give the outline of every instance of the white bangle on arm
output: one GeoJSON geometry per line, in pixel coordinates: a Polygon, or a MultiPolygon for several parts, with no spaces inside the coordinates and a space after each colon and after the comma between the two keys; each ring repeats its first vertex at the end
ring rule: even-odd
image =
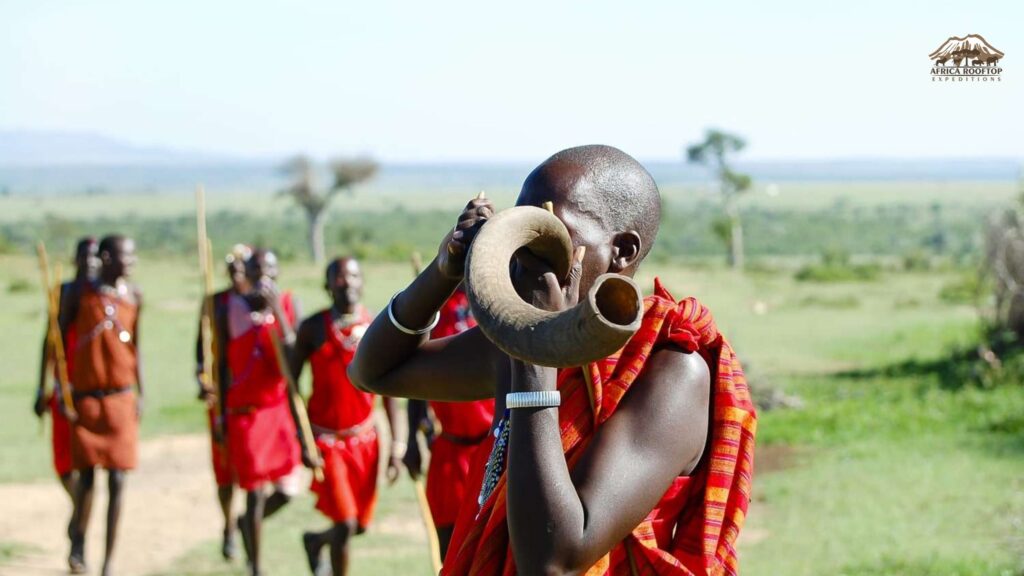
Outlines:
{"type": "Polygon", "coordinates": [[[406,334],[417,336],[423,335],[428,333],[435,328],[439,321],[440,317],[440,311],[436,311],[430,323],[424,328],[417,330],[408,328],[401,324],[396,318],[393,312],[393,303],[401,291],[395,294],[391,299],[387,307],[388,317],[395,328],[406,334]]]}
{"type": "Polygon", "coordinates": [[[393,441],[391,447],[391,457],[402,459],[406,454],[408,446],[406,442],[397,441],[393,441]]]}
{"type": "Polygon", "coordinates": [[[533,391],[529,392],[514,392],[506,394],[506,408],[510,409],[523,408],[541,408],[556,407],[560,406],[561,400],[561,396],[559,391],[533,391]]]}

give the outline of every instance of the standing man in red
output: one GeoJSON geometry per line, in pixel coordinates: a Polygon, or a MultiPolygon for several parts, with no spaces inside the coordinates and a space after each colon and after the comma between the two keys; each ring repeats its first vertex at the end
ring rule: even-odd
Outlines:
{"type": "MultiPolygon", "coordinates": [[[[363,294],[363,278],[358,262],[353,258],[339,258],[329,264],[326,271],[326,288],[332,299],[332,307],[317,313],[304,321],[300,327],[292,362],[292,372],[297,382],[306,360],[311,363],[313,382],[307,409],[324,471],[323,482],[313,481],[312,490],[318,497],[316,508],[333,522],[331,529],[318,533],[307,532],[302,537],[310,567],[315,576],[318,572],[322,547],[329,545],[332,570],[335,576],[347,574],[349,538],[367,529],[372,518],[375,505],[379,450],[378,434],[373,422],[374,395],[355,389],[349,381],[346,371],[364,331],[373,318],[360,302],[363,294]]],[[[398,478],[399,463],[406,446],[402,443],[393,441],[388,460],[387,476],[392,483],[398,478]]],[[[384,403],[392,439],[396,438],[398,409],[395,399],[385,397],[384,403]]],[[[305,455],[304,460],[311,461],[311,455],[305,455]]]]}
{"type": "MultiPolygon", "coordinates": [[[[466,495],[470,465],[476,450],[487,438],[494,417],[494,399],[487,399],[468,402],[446,402],[432,401],[428,404],[441,426],[441,433],[429,444],[431,453],[426,482],[426,495],[439,540],[441,557],[446,554],[460,507],[466,495]]],[[[441,308],[438,324],[431,333],[432,340],[459,334],[477,325],[471,314],[467,297],[460,286],[441,308]]],[[[408,451],[404,461],[411,476],[415,479],[421,474],[421,456],[416,436],[418,431],[426,431],[432,428],[425,401],[410,399],[407,405],[409,426],[408,451]]]]}
{"type": "Polygon", "coordinates": [[[252,288],[248,293],[230,295],[227,312],[227,359],[232,378],[225,401],[230,464],[241,488],[247,492],[245,515],[238,521],[249,563],[250,575],[261,575],[260,553],[262,520],[282,509],[298,491],[300,452],[285,376],[274,349],[273,337],[287,350],[293,345],[297,306],[289,292],[280,292],[275,283],[278,270],[276,257],[270,250],[256,249],[246,264],[246,276],[252,288]],[[272,484],[275,490],[268,496],[265,489],[272,484]]]}
{"type": "MultiPolygon", "coordinates": [[[[48,345],[48,340],[44,336],[43,353],[38,386],[34,406],[34,413],[40,418],[49,410],[52,420],[52,435],[53,465],[64,489],[73,502],[75,481],[71,457],[71,437],[70,426],[61,404],[61,392],[56,385],[49,395],[45,395],[46,381],[55,368],[53,352],[48,345]]],[[[63,283],[60,292],[60,311],[57,318],[67,318],[72,317],[80,296],[96,278],[99,269],[98,248],[96,239],[90,236],[80,239],[76,247],[74,263],[76,267],[76,274],[73,280],[63,283]]],[[[73,374],[73,356],[76,340],[76,334],[73,325],[61,325],[68,375],[73,374]]]]}
{"type": "MultiPolygon", "coordinates": [[[[216,376],[216,382],[205,382],[203,334],[201,328],[197,336],[196,351],[197,364],[196,375],[199,388],[198,398],[206,404],[211,435],[211,456],[218,497],[224,520],[221,555],[228,560],[233,559],[237,554],[235,542],[236,523],[232,509],[235,479],[230,466],[224,420],[224,403],[225,391],[230,385],[231,374],[227,361],[227,329],[228,305],[233,295],[245,295],[249,290],[249,283],[246,277],[245,265],[252,252],[250,247],[239,243],[226,257],[227,271],[231,286],[208,297],[212,299],[212,318],[209,325],[213,335],[216,376]],[[215,408],[218,403],[221,407],[219,420],[215,408]]],[[[200,322],[208,304],[204,299],[200,322]]]]}
{"type": "Polygon", "coordinates": [[[85,573],[84,540],[92,505],[96,466],[107,469],[109,494],[105,554],[102,575],[109,576],[120,515],[126,472],[136,467],[139,418],[141,414],[143,390],[138,342],[142,295],[138,288],[127,281],[136,262],[134,240],[118,235],[102,238],[98,247],[101,269],[98,283],[82,291],[76,309],[69,310],[68,325],[73,325],[77,336],[73,356],[74,405],[78,418],[72,427],[72,462],[79,475],[76,491],[69,562],[72,573],[85,573]]]}

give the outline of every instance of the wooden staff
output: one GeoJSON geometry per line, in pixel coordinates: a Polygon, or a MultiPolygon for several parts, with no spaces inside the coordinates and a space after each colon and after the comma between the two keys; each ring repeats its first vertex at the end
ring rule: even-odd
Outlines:
{"type": "Polygon", "coordinates": [[[217,347],[216,334],[213,325],[214,319],[212,245],[207,234],[206,217],[205,190],[200,184],[196,189],[197,248],[203,298],[202,312],[200,322],[200,336],[203,358],[203,385],[213,396],[213,403],[212,407],[213,417],[211,424],[215,437],[220,437],[222,432],[220,387],[218,361],[216,354],[217,347]]]}
{"type": "MultiPolygon", "coordinates": [[[[275,331],[271,328],[269,333],[278,366],[286,381],[289,391],[289,397],[298,421],[301,435],[307,450],[311,455],[315,454],[316,446],[315,439],[306,409],[304,401],[301,396],[293,376],[282,345],[275,331]]],[[[314,477],[319,483],[324,481],[322,466],[316,466],[313,470],[314,477]]],[[[285,321],[283,318],[278,321],[285,321]]]]}
{"type": "Polygon", "coordinates": [[[412,267],[413,271],[414,277],[418,276],[422,270],[422,257],[418,251],[414,251],[410,257],[410,263],[412,267]]]}
{"type": "Polygon", "coordinates": [[[434,573],[440,573],[442,566],[442,559],[440,553],[440,546],[435,525],[433,521],[422,478],[418,478],[414,481],[414,485],[422,518],[426,529],[434,573]]]}
{"type": "Polygon", "coordinates": [[[47,333],[48,349],[52,351],[56,367],[57,380],[66,417],[73,422],[77,417],[72,400],[63,339],[59,324],[59,315],[61,295],[61,273],[59,263],[55,270],[55,283],[51,287],[48,256],[44,243],[40,240],[37,247],[43,289],[47,299],[48,313],[48,328],[47,333]]]}
{"type": "MultiPolygon", "coordinates": [[[[427,535],[433,569],[435,574],[440,572],[442,567],[442,559],[440,553],[440,546],[435,526],[429,506],[422,477],[414,479],[414,486],[421,515],[427,535]]],[[[414,276],[418,276],[422,270],[422,259],[419,252],[415,251],[409,256],[414,276]]]]}

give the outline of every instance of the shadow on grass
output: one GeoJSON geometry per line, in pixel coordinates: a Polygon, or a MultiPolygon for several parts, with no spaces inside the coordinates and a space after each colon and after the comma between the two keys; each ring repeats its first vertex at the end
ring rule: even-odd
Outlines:
{"type": "Polygon", "coordinates": [[[934,557],[925,559],[913,559],[885,558],[880,561],[844,567],[835,573],[841,576],[976,576],[1019,576],[1024,573],[1019,566],[996,565],[987,559],[975,557],[969,558],[949,558],[934,557]]]}
{"type": "Polygon", "coordinates": [[[832,375],[839,379],[862,380],[881,378],[935,377],[942,388],[949,390],[957,390],[976,382],[983,376],[987,366],[976,350],[957,350],[944,357],[928,360],[922,360],[914,358],[886,365],[837,372],[832,375]]]}
{"type": "Polygon", "coordinates": [[[978,441],[985,450],[1003,456],[1010,454],[1024,454],[1024,412],[1020,411],[1021,397],[1024,392],[1024,346],[1017,340],[993,339],[993,343],[952,350],[943,357],[929,360],[910,359],[892,364],[864,369],[839,372],[834,374],[835,379],[867,384],[873,381],[903,380],[913,382],[916,397],[926,404],[935,402],[937,389],[950,395],[939,404],[955,411],[953,426],[959,425],[982,435],[970,441],[978,441]]]}

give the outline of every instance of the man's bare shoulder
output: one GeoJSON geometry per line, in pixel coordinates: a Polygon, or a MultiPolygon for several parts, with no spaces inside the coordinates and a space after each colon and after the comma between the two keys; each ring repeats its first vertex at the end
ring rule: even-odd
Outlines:
{"type": "Polygon", "coordinates": [[[297,338],[298,342],[309,345],[322,343],[324,334],[324,320],[323,316],[330,313],[329,309],[325,309],[317,312],[302,320],[299,325],[297,332],[297,338]]]}
{"type": "Polygon", "coordinates": [[[641,375],[631,390],[635,395],[628,403],[630,409],[646,422],[659,422],[661,426],[646,429],[648,436],[643,442],[674,442],[682,445],[688,462],[682,473],[688,473],[699,461],[707,440],[711,394],[711,370],[704,358],[698,353],[689,353],[671,345],[657,348],[649,358],[641,375]]]}

